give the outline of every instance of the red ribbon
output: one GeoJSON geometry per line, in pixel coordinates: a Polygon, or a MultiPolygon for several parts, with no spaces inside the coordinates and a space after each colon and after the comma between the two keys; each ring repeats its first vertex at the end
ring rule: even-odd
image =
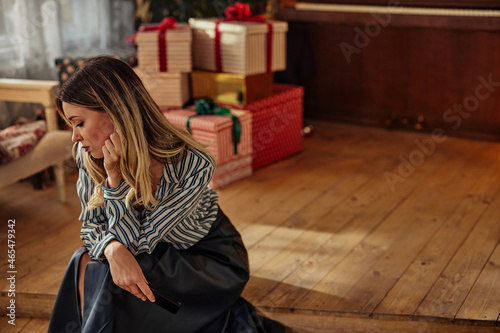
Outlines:
{"type": "Polygon", "coordinates": [[[266,57],[267,72],[271,72],[272,66],[272,53],[273,33],[273,25],[270,23],[268,23],[268,31],[266,40],[267,44],[266,57]]]}
{"type": "MultiPolygon", "coordinates": [[[[224,22],[244,21],[245,22],[255,22],[264,23],[265,19],[262,15],[252,16],[249,5],[238,2],[227,7],[224,12],[225,18],[220,20],[215,23],[215,36],[214,41],[215,59],[216,71],[221,72],[223,71],[222,66],[222,56],[220,38],[219,23],[224,22]]],[[[273,27],[271,23],[267,23],[268,29],[266,44],[267,48],[267,62],[266,66],[269,73],[271,71],[272,59],[272,47],[273,27]]]]}
{"type": "Polygon", "coordinates": [[[220,21],[216,21],[218,22],[215,22],[215,43],[214,47],[215,53],[215,61],[216,69],[218,72],[222,72],[222,62],[221,51],[220,34],[219,27],[220,21]]]}
{"type": "Polygon", "coordinates": [[[166,36],[166,30],[169,29],[174,28],[177,22],[175,18],[171,17],[167,17],[162,20],[160,24],[156,25],[149,25],[147,26],[143,25],[139,27],[138,32],[128,37],[127,42],[128,43],[135,40],[136,34],[140,32],[144,32],[159,31],[158,38],[159,58],[160,72],[167,72],[167,48],[165,36],[166,36]]]}

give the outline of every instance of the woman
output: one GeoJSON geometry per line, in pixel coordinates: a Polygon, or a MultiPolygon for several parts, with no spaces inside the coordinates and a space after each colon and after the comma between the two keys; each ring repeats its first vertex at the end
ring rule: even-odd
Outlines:
{"type": "Polygon", "coordinates": [[[127,64],[110,57],[93,58],[60,89],[56,101],[61,116],[72,126],[76,160],[79,170],[77,189],[82,205],[80,218],[82,222],[81,237],[85,246],[75,251],[65,274],[52,315],[49,332],[283,332],[282,326],[270,320],[257,316],[252,306],[242,299],[240,295],[249,277],[247,254],[240,236],[219,207],[216,193],[208,186],[215,169],[213,156],[186,132],[175,127],[167,121],[134,72],[127,64]],[[153,294],[152,288],[183,304],[175,315],[154,303],[159,296],[153,294]]]}

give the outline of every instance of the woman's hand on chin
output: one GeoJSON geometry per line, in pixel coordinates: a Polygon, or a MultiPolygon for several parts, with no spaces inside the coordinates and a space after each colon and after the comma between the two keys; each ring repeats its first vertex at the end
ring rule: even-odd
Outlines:
{"type": "Polygon", "coordinates": [[[123,179],[120,168],[120,160],[122,155],[121,146],[121,141],[119,135],[116,133],[112,133],[109,138],[105,142],[105,144],[102,148],[104,159],[104,165],[106,172],[108,176],[108,187],[113,188],[117,187],[121,183],[123,179]]]}

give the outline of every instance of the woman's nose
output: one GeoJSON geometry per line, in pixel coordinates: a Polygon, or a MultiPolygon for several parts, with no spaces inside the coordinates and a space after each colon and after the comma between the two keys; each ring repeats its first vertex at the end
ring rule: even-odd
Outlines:
{"type": "Polygon", "coordinates": [[[82,137],[81,136],[77,130],[78,129],[74,128],[72,134],[72,140],[73,142],[77,142],[81,141],[82,137]]]}

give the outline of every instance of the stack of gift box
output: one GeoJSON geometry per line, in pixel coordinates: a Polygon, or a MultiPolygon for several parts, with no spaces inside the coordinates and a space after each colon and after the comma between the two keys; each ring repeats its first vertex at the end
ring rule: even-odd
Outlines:
{"type": "Polygon", "coordinates": [[[265,21],[261,16],[251,16],[247,6],[237,3],[225,9],[225,18],[191,18],[188,25],[165,23],[166,19],[159,25],[147,25],[140,28],[135,39],[138,52],[138,67],[136,71],[153,97],[160,106],[168,120],[179,127],[188,128],[195,139],[207,145],[216,158],[217,165],[211,187],[220,188],[250,175],[252,171],[302,150],[303,87],[273,83],[273,72],[286,69],[286,41],[287,23],[279,21],[265,21]],[[205,105],[212,105],[207,115],[207,107],[201,113],[198,107],[186,105],[186,101],[210,101],[205,105]],[[228,110],[222,115],[218,115],[222,109],[228,110]],[[185,88],[189,79],[189,87],[185,88]],[[239,133],[235,133],[235,125],[239,133]]]}

